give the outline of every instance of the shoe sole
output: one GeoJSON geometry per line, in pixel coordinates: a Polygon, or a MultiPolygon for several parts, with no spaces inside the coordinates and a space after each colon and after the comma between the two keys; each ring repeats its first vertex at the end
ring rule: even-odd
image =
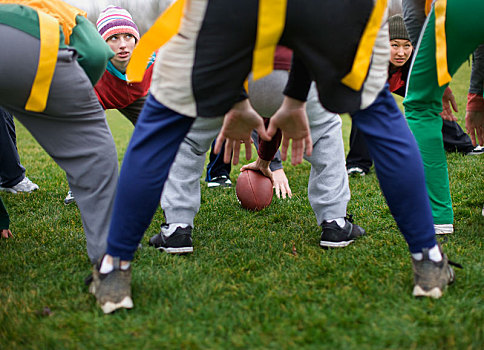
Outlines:
{"type": "Polygon", "coordinates": [[[332,248],[338,248],[345,247],[349,245],[354,242],[354,240],[351,240],[347,241],[336,242],[326,241],[320,241],[320,245],[321,247],[332,248]]]}
{"type": "Polygon", "coordinates": [[[0,192],[1,191],[14,194],[25,193],[29,193],[29,194],[33,192],[38,190],[38,188],[33,189],[28,191],[15,190],[10,188],[0,188],[0,192]]]}
{"type": "MultiPolygon", "coordinates": [[[[120,302],[118,303],[108,302],[104,303],[106,304],[101,305],[101,308],[105,314],[108,314],[113,312],[121,308],[129,309],[133,308],[134,305],[131,297],[127,296],[120,302]]],[[[89,293],[95,295],[95,291],[96,289],[93,283],[92,282],[89,286],[89,293]]]]}
{"type": "Polygon", "coordinates": [[[230,188],[233,186],[231,185],[226,184],[224,185],[220,184],[216,183],[218,184],[207,184],[207,187],[210,188],[222,187],[225,188],[230,188]]]}
{"type": "Polygon", "coordinates": [[[15,190],[8,188],[0,188],[0,192],[1,191],[9,193],[16,194],[19,193],[15,190]]]}
{"type": "Polygon", "coordinates": [[[159,247],[155,249],[162,250],[167,253],[172,254],[184,254],[193,253],[193,247],[185,247],[173,248],[159,247]]]}
{"type": "Polygon", "coordinates": [[[72,199],[70,200],[64,200],[64,204],[67,205],[72,203],[76,200],[72,199]]]}
{"type": "MultiPolygon", "coordinates": [[[[434,288],[429,291],[426,291],[418,285],[415,285],[413,291],[413,296],[418,297],[431,297],[435,299],[439,298],[443,295],[442,290],[437,287],[434,288]]],[[[455,280],[455,273],[453,269],[449,266],[448,275],[449,280],[447,284],[448,285],[452,284],[455,280]]]]}
{"type": "Polygon", "coordinates": [[[133,302],[131,298],[132,297],[126,296],[121,302],[117,303],[109,302],[104,303],[106,304],[101,305],[101,308],[105,314],[108,314],[113,312],[121,308],[129,309],[133,308],[133,302]]]}
{"type": "Polygon", "coordinates": [[[413,296],[418,297],[430,297],[436,299],[440,298],[442,295],[442,291],[437,287],[434,288],[429,291],[427,291],[423,290],[420,286],[416,285],[413,290],[413,296]]]}

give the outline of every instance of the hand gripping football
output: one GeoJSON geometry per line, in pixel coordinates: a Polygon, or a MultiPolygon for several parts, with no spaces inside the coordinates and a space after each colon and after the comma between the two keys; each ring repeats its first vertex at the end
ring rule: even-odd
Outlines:
{"type": "Polygon", "coordinates": [[[237,198],[242,207],[249,210],[258,211],[270,205],[273,197],[273,189],[271,180],[260,172],[251,170],[246,170],[241,173],[237,179],[236,190],[237,198]]]}

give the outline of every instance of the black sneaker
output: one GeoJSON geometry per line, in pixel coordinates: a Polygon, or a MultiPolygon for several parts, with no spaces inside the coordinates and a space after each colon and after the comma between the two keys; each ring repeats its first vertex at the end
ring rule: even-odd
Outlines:
{"type": "Polygon", "coordinates": [[[193,247],[191,235],[192,227],[188,225],[186,228],[178,227],[176,229],[173,233],[167,236],[163,233],[168,229],[169,225],[163,224],[160,231],[161,232],[150,238],[149,245],[154,247],[157,249],[162,250],[170,254],[185,254],[193,252],[193,247]]]}
{"type": "Polygon", "coordinates": [[[223,175],[221,176],[215,177],[211,180],[207,182],[207,184],[208,188],[219,187],[223,187],[230,188],[232,185],[232,183],[229,177],[225,175],[223,175]]]}
{"type": "Polygon", "coordinates": [[[322,230],[320,245],[322,247],[345,247],[352,243],[355,239],[365,234],[365,230],[359,226],[353,223],[352,217],[351,215],[345,219],[345,225],[342,229],[335,221],[330,222],[324,221],[322,225],[321,224],[322,230]]]}

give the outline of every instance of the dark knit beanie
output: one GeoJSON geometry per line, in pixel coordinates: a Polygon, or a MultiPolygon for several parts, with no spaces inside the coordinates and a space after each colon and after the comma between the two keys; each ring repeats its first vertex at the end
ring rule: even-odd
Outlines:
{"type": "Polygon", "coordinates": [[[395,15],[391,17],[390,17],[388,21],[389,23],[389,30],[390,40],[398,39],[409,40],[410,40],[404,23],[403,17],[400,15],[395,15]]]}

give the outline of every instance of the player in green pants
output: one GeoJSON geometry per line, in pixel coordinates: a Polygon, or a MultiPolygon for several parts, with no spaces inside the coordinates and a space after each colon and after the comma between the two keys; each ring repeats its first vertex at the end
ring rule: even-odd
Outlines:
{"type": "MultiPolygon", "coordinates": [[[[442,138],[442,119],[439,114],[442,110],[442,95],[448,84],[439,86],[437,75],[436,52],[436,34],[435,7],[446,0],[436,0],[422,30],[422,35],[416,51],[415,60],[411,69],[406,97],[404,101],[405,113],[409,125],[417,141],[424,162],[426,183],[431,203],[436,233],[453,233],[453,213],[450,192],[446,158],[442,138]]],[[[447,59],[448,71],[451,77],[475,49],[480,44],[484,42],[484,2],[480,0],[447,0],[447,6],[445,14],[445,40],[447,48],[447,59]]]]}

